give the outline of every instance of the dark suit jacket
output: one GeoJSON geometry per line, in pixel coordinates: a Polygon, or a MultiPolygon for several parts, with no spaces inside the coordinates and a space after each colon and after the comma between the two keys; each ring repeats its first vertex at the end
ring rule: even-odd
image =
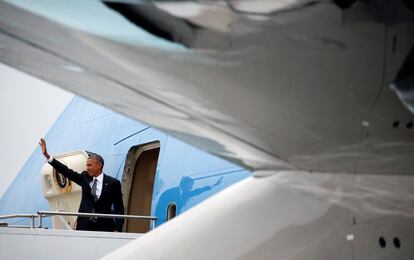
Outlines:
{"type": "MultiPolygon", "coordinates": [[[[124,214],[124,208],[122,199],[121,186],[120,182],[116,179],[105,174],[104,174],[101,194],[98,200],[95,203],[94,198],[91,194],[91,188],[89,184],[93,179],[85,170],[80,174],[70,169],[66,166],[53,158],[50,164],[59,172],[82,187],[82,197],[79,209],[79,212],[91,213],[91,212],[107,214],[124,214]]],[[[96,222],[91,222],[89,217],[78,217],[76,230],[114,231],[115,230],[121,232],[123,227],[124,219],[98,218],[96,222]]]]}

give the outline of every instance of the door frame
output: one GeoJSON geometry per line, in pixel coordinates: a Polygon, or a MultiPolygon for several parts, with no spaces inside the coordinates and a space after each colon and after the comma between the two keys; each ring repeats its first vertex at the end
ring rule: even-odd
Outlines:
{"type": "MultiPolygon", "coordinates": [[[[130,192],[134,175],[137,160],[143,152],[159,148],[161,154],[160,144],[159,140],[151,142],[137,145],[130,148],[127,154],[124,170],[121,183],[121,189],[123,196],[123,203],[126,210],[126,214],[129,214],[128,209],[129,211],[129,207],[130,192]]],[[[123,229],[125,232],[127,225],[128,219],[126,219],[123,229]]],[[[158,166],[158,161],[160,157],[159,153],[157,161],[158,166]]],[[[154,176],[155,179],[156,172],[154,176]]]]}

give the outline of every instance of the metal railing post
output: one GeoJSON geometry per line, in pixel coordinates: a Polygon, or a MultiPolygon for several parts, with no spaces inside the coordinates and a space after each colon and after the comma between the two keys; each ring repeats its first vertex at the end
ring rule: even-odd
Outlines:
{"type": "Polygon", "coordinates": [[[31,229],[34,229],[34,216],[31,216],[31,229]]]}
{"type": "Polygon", "coordinates": [[[156,220],[157,219],[151,219],[150,222],[150,230],[153,230],[155,228],[156,220]]]}
{"type": "Polygon", "coordinates": [[[38,211],[38,228],[42,228],[42,217],[43,215],[41,211],[38,211]]]}

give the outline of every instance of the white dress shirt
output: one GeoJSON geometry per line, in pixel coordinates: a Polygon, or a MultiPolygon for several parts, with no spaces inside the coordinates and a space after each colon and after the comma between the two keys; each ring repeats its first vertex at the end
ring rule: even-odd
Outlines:
{"type": "MultiPolygon", "coordinates": [[[[90,183],[89,184],[90,187],[92,188],[94,180],[97,179],[97,183],[96,192],[97,199],[99,199],[102,191],[103,181],[103,173],[101,173],[98,177],[94,177],[90,183]]],[[[51,155],[47,161],[50,163],[53,161],[53,157],[51,155]]]]}

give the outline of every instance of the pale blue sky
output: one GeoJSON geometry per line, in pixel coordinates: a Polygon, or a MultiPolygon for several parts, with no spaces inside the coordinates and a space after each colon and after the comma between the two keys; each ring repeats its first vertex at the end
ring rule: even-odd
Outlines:
{"type": "Polygon", "coordinates": [[[10,3],[53,21],[72,28],[78,30],[113,40],[135,45],[143,45],[149,47],[168,49],[178,51],[190,51],[179,44],[168,41],[153,35],[133,24],[118,13],[105,6],[102,1],[96,0],[75,0],[67,1],[45,0],[6,0],[10,3]]]}
{"type": "Polygon", "coordinates": [[[0,150],[0,165],[2,165],[2,170],[0,174],[0,198],[36,147],[39,138],[44,136],[66,106],[73,96],[71,93],[5,65],[0,63],[0,142],[2,146],[0,150]]]}

